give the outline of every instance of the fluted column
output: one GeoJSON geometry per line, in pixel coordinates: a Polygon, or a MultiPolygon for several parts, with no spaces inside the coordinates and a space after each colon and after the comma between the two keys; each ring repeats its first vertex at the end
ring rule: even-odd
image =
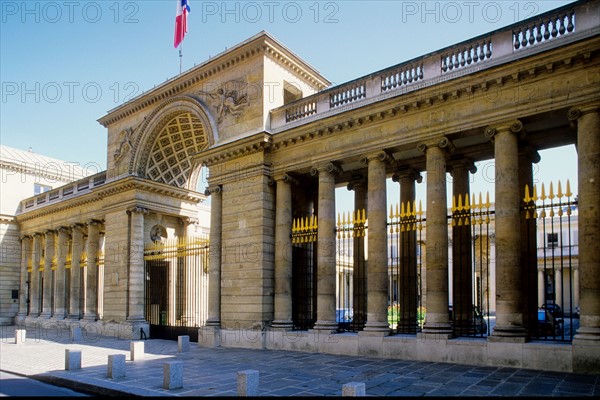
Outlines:
{"type": "MultiPolygon", "coordinates": [[[[418,320],[417,322],[418,310],[418,277],[417,270],[418,266],[417,253],[417,233],[416,229],[412,229],[412,224],[405,223],[406,228],[400,231],[399,254],[400,258],[399,273],[399,300],[400,312],[397,330],[400,333],[413,334],[417,332],[418,320]]],[[[394,175],[393,180],[400,183],[400,203],[414,212],[416,193],[415,182],[422,182],[422,177],[419,173],[409,168],[398,172],[394,175]]],[[[411,217],[405,216],[403,223],[411,217]]]]}
{"type": "MultiPolygon", "coordinates": [[[[579,238],[579,290],[580,326],[574,339],[579,346],[584,341],[592,341],[596,347],[600,341],[600,176],[600,107],[596,104],[594,105],[569,110],[569,119],[577,124],[578,180],[578,216],[579,238]]],[[[598,362],[596,358],[596,371],[600,370],[598,362]]]]}
{"type": "Polygon", "coordinates": [[[54,298],[53,319],[60,320],[64,319],[66,315],[66,306],[65,302],[66,298],[65,265],[69,248],[68,243],[69,237],[68,228],[64,227],[61,227],[57,229],[58,235],[56,246],[56,263],[54,292],[53,294],[54,298]]]}
{"type": "Polygon", "coordinates": [[[41,288],[41,284],[40,280],[42,272],[39,271],[40,267],[40,261],[42,258],[42,235],[39,233],[33,233],[33,246],[32,263],[30,295],[30,308],[29,317],[38,317],[40,313],[41,288]]]}
{"type": "Polygon", "coordinates": [[[493,127],[488,127],[485,133],[487,137],[494,141],[494,145],[496,169],[495,194],[496,270],[496,323],[492,335],[494,339],[503,337],[524,338],[526,334],[523,322],[520,259],[521,253],[520,246],[521,240],[520,223],[520,208],[521,202],[519,185],[518,134],[523,128],[521,121],[512,121],[493,127]]]}
{"type": "Polygon", "coordinates": [[[145,300],[144,296],[145,290],[144,259],[143,255],[144,245],[144,215],[149,212],[146,208],[136,206],[129,209],[127,212],[130,218],[130,240],[129,257],[128,280],[128,308],[127,321],[145,321],[144,310],[145,300]]]}
{"type": "Polygon", "coordinates": [[[448,283],[448,236],[447,219],[446,160],[445,151],[453,147],[447,138],[442,138],[438,143],[422,144],[418,148],[426,154],[427,189],[426,226],[427,231],[426,242],[426,268],[427,272],[426,283],[426,318],[422,334],[438,334],[446,337],[452,335],[452,329],[449,322],[448,307],[449,288],[448,283]]]}
{"type": "Polygon", "coordinates": [[[317,266],[317,320],[313,330],[327,332],[333,332],[337,329],[336,314],[336,239],[335,230],[336,226],[335,219],[335,175],[341,171],[334,163],[325,163],[311,169],[311,175],[318,175],[318,213],[317,217],[318,231],[317,266]]]}
{"type": "Polygon", "coordinates": [[[275,242],[274,285],[275,289],[274,298],[274,320],[271,325],[275,329],[290,329],[293,327],[292,318],[292,242],[291,237],[292,215],[292,184],[298,184],[289,174],[284,174],[275,178],[276,183],[275,238],[275,242]]]}
{"type": "Polygon", "coordinates": [[[72,254],[70,280],[70,291],[69,302],[68,319],[78,321],[81,317],[82,313],[81,306],[81,277],[83,272],[80,263],[84,247],[83,224],[75,224],[71,226],[72,234],[72,254]]]}
{"type": "Polygon", "coordinates": [[[87,261],[87,274],[85,295],[86,297],[84,315],[84,319],[88,321],[95,321],[98,317],[98,265],[99,245],[100,237],[99,233],[100,229],[100,221],[95,220],[91,220],[87,222],[88,228],[88,236],[86,245],[87,261]]]}
{"type": "MultiPolygon", "coordinates": [[[[538,321],[537,317],[538,301],[538,284],[539,280],[537,276],[538,271],[537,264],[537,221],[533,217],[533,213],[529,212],[529,219],[527,213],[525,213],[525,218],[520,218],[520,229],[521,233],[520,250],[521,274],[521,291],[523,298],[523,320],[524,326],[531,335],[535,334],[538,321]]],[[[528,205],[525,201],[525,187],[529,187],[529,194],[532,195],[533,183],[533,163],[539,163],[540,157],[536,150],[524,146],[519,153],[519,190],[520,204],[522,208],[531,207],[535,206],[535,200],[531,200],[528,205]]],[[[543,278],[541,287],[543,288],[543,278]]]]}
{"type": "Polygon", "coordinates": [[[221,284],[222,236],[222,190],[220,186],[211,186],[207,190],[211,197],[211,215],[210,238],[209,275],[208,316],[206,323],[207,326],[220,327],[221,299],[221,284]]]}
{"type": "Polygon", "coordinates": [[[386,168],[386,163],[392,158],[384,150],[363,156],[361,162],[368,165],[368,191],[367,200],[368,238],[367,244],[368,248],[367,287],[367,317],[364,329],[361,333],[374,333],[386,335],[390,333],[387,310],[388,298],[387,215],[386,168]]]}
{"type": "Polygon", "coordinates": [[[452,239],[452,287],[453,321],[455,334],[464,335],[474,332],[473,315],[473,288],[472,281],[473,277],[472,268],[472,240],[470,220],[470,210],[459,208],[465,206],[469,200],[470,194],[469,173],[475,173],[477,169],[471,161],[454,162],[451,166],[453,187],[453,203],[457,208],[453,210],[452,239]]]}
{"type": "Polygon", "coordinates": [[[20,269],[19,304],[19,310],[16,318],[18,323],[21,323],[27,315],[28,311],[28,300],[30,288],[29,274],[28,267],[31,261],[32,245],[32,237],[25,235],[21,237],[21,265],[20,269]]]}

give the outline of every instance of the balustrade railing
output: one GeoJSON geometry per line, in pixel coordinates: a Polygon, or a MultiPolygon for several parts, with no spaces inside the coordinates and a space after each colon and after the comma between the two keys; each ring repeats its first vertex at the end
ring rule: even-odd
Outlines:
{"type": "Polygon", "coordinates": [[[565,6],[507,27],[414,59],[335,87],[330,88],[271,111],[271,128],[274,133],[286,129],[288,124],[296,125],[315,120],[307,117],[329,113],[342,112],[340,106],[360,107],[370,100],[377,101],[379,96],[400,95],[412,90],[417,90],[430,82],[434,84],[455,78],[457,72],[469,74],[469,68],[481,69],[518,59],[531,53],[525,50],[533,49],[541,43],[556,42],[556,46],[561,46],[562,38],[572,36],[577,32],[582,38],[592,36],[597,33],[598,25],[596,14],[600,13],[600,3],[591,2],[565,6]]]}

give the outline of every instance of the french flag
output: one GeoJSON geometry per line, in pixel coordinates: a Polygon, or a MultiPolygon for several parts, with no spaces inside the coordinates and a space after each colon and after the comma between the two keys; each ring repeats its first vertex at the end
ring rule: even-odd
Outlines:
{"type": "Polygon", "coordinates": [[[187,32],[187,16],[190,11],[189,2],[188,0],[177,0],[177,5],[175,25],[174,46],[176,49],[183,40],[185,35],[187,32]]]}

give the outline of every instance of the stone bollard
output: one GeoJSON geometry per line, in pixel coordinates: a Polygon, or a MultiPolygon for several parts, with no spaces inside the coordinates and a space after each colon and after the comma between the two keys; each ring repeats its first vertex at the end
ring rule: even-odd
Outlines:
{"type": "Polygon", "coordinates": [[[163,389],[177,389],[183,387],[183,362],[179,361],[172,361],[163,363],[163,389]]]}
{"type": "Polygon", "coordinates": [[[25,343],[26,337],[26,330],[24,329],[15,329],[15,344],[21,344],[25,343]]]}
{"type": "Polygon", "coordinates": [[[190,339],[189,335],[181,335],[183,336],[178,336],[178,352],[189,352],[190,350],[190,339]]]}
{"type": "Polygon", "coordinates": [[[366,394],[365,383],[359,382],[349,382],[351,383],[344,384],[342,387],[342,396],[347,397],[366,396],[366,394]]]}
{"type": "Polygon", "coordinates": [[[77,341],[81,341],[82,336],[82,332],[80,327],[78,326],[73,326],[73,324],[70,328],[70,341],[73,342],[77,341]]]}
{"type": "Polygon", "coordinates": [[[80,350],[74,350],[66,349],[65,352],[65,370],[72,370],[81,369],[81,366],[82,354],[80,350]]]}
{"type": "Polygon", "coordinates": [[[142,341],[134,341],[130,342],[130,357],[131,361],[143,360],[145,357],[144,342],[142,341]]]}
{"type": "Polygon", "coordinates": [[[259,376],[259,371],[253,370],[245,370],[237,372],[237,392],[238,396],[256,396],[258,392],[259,376]]]}
{"type": "Polygon", "coordinates": [[[108,355],[108,368],[107,377],[111,379],[119,378],[125,376],[125,355],[121,354],[115,354],[113,355],[108,355]]]}

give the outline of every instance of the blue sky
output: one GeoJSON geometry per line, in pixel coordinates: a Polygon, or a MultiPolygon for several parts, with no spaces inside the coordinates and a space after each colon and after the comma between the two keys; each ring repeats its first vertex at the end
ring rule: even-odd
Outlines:
{"type": "MultiPolygon", "coordinates": [[[[0,51],[0,79],[2,86],[0,104],[0,143],[22,149],[32,148],[35,152],[101,170],[106,168],[106,130],[96,121],[111,109],[178,74],[180,65],[178,50],[173,47],[176,0],[120,1],[21,1],[1,0],[0,51]]],[[[189,28],[183,44],[183,71],[264,30],[268,32],[318,70],[331,81],[338,84],[496,29],[574,1],[242,1],[208,1],[190,0],[189,28]]],[[[538,176],[548,168],[548,180],[571,178],[571,185],[576,184],[574,149],[543,152],[538,176]],[[554,171],[551,164],[543,161],[564,156],[563,167],[554,171]]],[[[480,170],[486,170],[489,178],[489,164],[480,164],[480,170]]]]}

